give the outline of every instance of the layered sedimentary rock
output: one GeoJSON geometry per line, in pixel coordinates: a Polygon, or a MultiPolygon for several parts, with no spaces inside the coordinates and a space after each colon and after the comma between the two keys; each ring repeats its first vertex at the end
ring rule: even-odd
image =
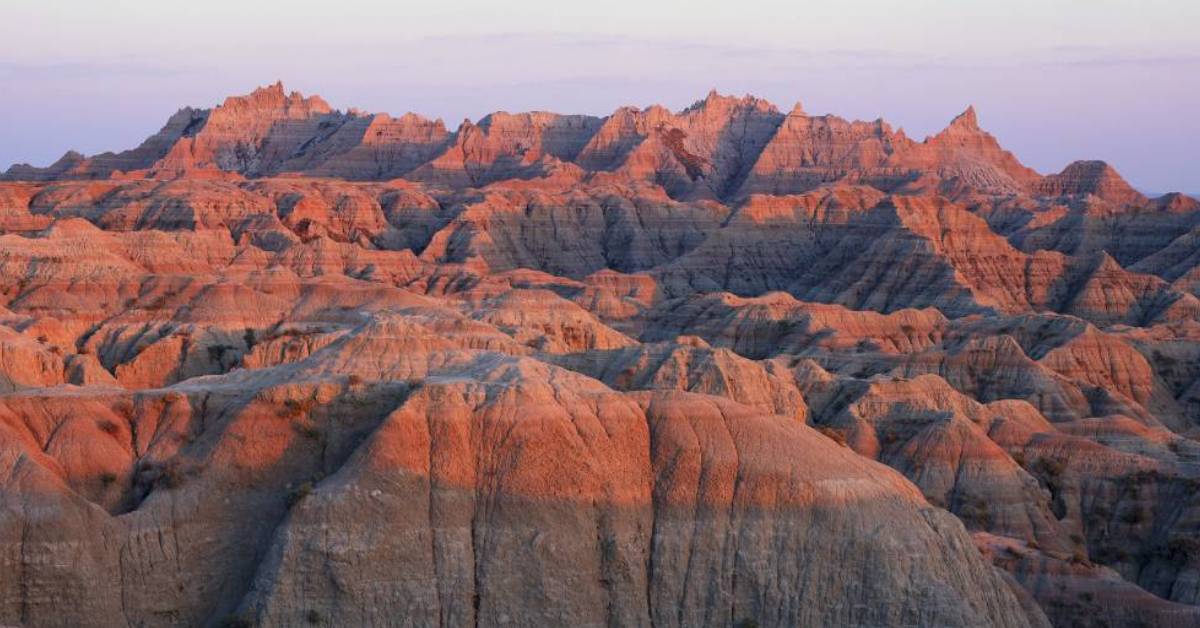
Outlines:
{"type": "Polygon", "coordinates": [[[1138,204],[1146,202],[1146,198],[1135,190],[1107,163],[1100,161],[1077,161],[1069,165],[1060,173],[1048,176],[1038,183],[1036,191],[1047,196],[1093,195],[1107,201],[1119,204],[1138,204]]]}
{"type": "Polygon", "coordinates": [[[966,111],[935,136],[916,142],[882,121],[855,122],[713,93],[684,110],[622,108],[607,117],[499,112],[449,131],[439,119],[343,111],[275,84],[209,109],[183,109],[136,149],[87,157],[71,153],[49,167],[13,166],[0,183],[0,623],[36,626],[402,625],[1069,626],[1082,624],[1200,626],[1200,280],[1200,203],[1178,194],[1147,200],[1102,162],[1078,162],[1049,177],[1026,168],[966,111]]]}
{"type": "Polygon", "coordinates": [[[884,121],[852,122],[833,116],[810,117],[798,105],[787,117],[757,160],[744,184],[742,192],[777,194],[803,192],[834,181],[862,183],[889,190],[930,180],[987,193],[1021,192],[1039,177],[1023,166],[990,135],[979,128],[974,108],[970,108],[952,121],[945,130],[919,143],[910,139],[901,131],[895,131],[884,121]]]}

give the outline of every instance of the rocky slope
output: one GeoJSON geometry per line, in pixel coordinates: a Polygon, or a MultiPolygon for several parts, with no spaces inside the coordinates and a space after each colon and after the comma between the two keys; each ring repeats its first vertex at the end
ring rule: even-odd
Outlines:
{"type": "Polygon", "coordinates": [[[882,121],[855,122],[713,93],[685,110],[623,108],[606,117],[498,112],[453,130],[419,116],[343,112],[274,84],[210,109],[183,109],[136,149],[87,157],[72,153],[47,168],[14,165],[0,182],[0,624],[36,626],[455,625],[1200,626],[1200,203],[1181,194],[1145,199],[1102,162],[1079,162],[1045,177],[1023,166],[966,111],[935,136],[916,142],[882,121]]]}

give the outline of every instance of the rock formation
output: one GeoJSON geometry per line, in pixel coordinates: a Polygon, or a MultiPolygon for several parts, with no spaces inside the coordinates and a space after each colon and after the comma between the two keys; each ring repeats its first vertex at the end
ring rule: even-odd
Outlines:
{"type": "Polygon", "coordinates": [[[497,112],[449,131],[439,119],[342,111],[274,84],[208,109],[184,108],[136,149],[87,157],[73,152],[48,167],[12,166],[0,182],[0,623],[33,626],[455,625],[723,626],[1200,626],[1200,203],[1179,193],[1149,200],[1102,162],[1077,162],[1047,177],[1028,169],[981,128],[973,107],[921,142],[881,121],[851,121],[713,93],[684,110],[624,107],[606,117],[497,112]]]}

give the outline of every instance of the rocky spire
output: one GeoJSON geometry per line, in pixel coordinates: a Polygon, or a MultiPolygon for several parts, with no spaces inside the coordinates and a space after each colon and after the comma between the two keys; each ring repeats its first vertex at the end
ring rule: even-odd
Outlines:
{"type": "Polygon", "coordinates": [[[965,110],[951,121],[947,128],[949,130],[969,131],[976,132],[980,130],[975,109],[973,105],[969,105],[965,110]]]}

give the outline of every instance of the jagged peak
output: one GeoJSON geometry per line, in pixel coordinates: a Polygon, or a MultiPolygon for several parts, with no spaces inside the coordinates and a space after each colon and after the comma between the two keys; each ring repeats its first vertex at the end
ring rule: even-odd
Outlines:
{"type": "Polygon", "coordinates": [[[969,105],[966,109],[952,120],[946,129],[951,129],[967,131],[980,131],[976,111],[973,105],[969,105]]]}
{"type": "Polygon", "coordinates": [[[574,120],[594,118],[595,117],[584,114],[566,114],[542,110],[532,110],[514,113],[503,111],[498,111],[488,115],[485,119],[492,119],[507,122],[516,121],[527,123],[543,124],[557,120],[574,120]]]}
{"type": "Polygon", "coordinates": [[[679,113],[683,114],[718,109],[728,109],[740,107],[749,107],[758,108],[768,111],[778,111],[775,105],[766,100],[750,94],[746,94],[740,97],[722,94],[715,89],[711,89],[704,99],[697,100],[679,113]]]}
{"type": "Polygon", "coordinates": [[[275,83],[263,86],[255,87],[249,94],[227,96],[222,105],[226,107],[235,105],[242,102],[281,99],[285,97],[285,93],[282,81],[276,81],[275,83]]]}
{"type": "Polygon", "coordinates": [[[681,113],[685,113],[693,111],[698,111],[726,100],[734,100],[733,96],[725,96],[721,94],[713,87],[706,95],[703,99],[697,100],[683,110],[681,113]]]}
{"type": "Polygon", "coordinates": [[[488,131],[492,126],[519,125],[527,125],[536,126],[543,125],[554,119],[575,117],[568,115],[538,110],[518,112],[511,112],[504,110],[499,110],[487,114],[477,122],[477,126],[488,131]]]}
{"type": "Polygon", "coordinates": [[[1100,250],[1086,256],[1083,263],[1086,264],[1088,274],[1091,275],[1102,272],[1121,272],[1125,270],[1114,257],[1106,250],[1100,250]]]}
{"type": "Polygon", "coordinates": [[[959,139],[978,136],[987,135],[979,126],[976,112],[973,105],[969,105],[963,112],[954,117],[946,127],[935,135],[926,138],[926,142],[950,139],[959,139]]]}
{"type": "Polygon", "coordinates": [[[417,123],[431,123],[438,126],[444,126],[444,121],[440,117],[432,119],[426,117],[414,112],[406,112],[400,116],[391,119],[408,124],[417,123]]]}
{"type": "Polygon", "coordinates": [[[668,117],[674,114],[665,106],[657,104],[653,104],[642,109],[640,113],[648,117],[668,117]]]}
{"type": "MultiPolygon", "coordinates": [[[[305,97],[298,91],[287,92],[281,80],[254,88],[249,94],[229,97],[216,109],[180,109],[153,140],[137,153],[120,153],[117,160],[83,168],[71,162],[85,160],[84,156],[64,156],[56,165],[43,168],[19,167],[10,170],[8,177],[47,178],[82,176],[104,176],[113,171],[144,170],[146,158],[165,159],[172,164],[198,162],[209,168],[220,160],[224,170],[260,169],[252,173],[269,172],[272,166],[250,165],[231,148],[233,141],[261,141],[280,119],[324,122],[324,116],[335,116],[343,123],[348,118],[366,118],[358,123],[377,132],[379,136],[393,138],[410,131],[416,143],[436,143],[446,127],[439,118],[435,123],[412,112],[394,119],[385,113],[374,114],[352,109],[347,115],[334,112],[319,96],[305,97]],[[199,154],[190,144],[166,147],[203,134],[199,154]]],[[[911,167],[936,177],[961,177],[963,185],[983,189],[1031,189],[1047,195],[1092,194],[1121,202],[1147,202],[1103,162],[1080,162],[1067,167],[1063,174],[1044,178],[1020,165],[1010,154],[1001,150],[995,138],[979,129],[975,106],[969,106],[938,135],[924,139],[926,153],[908,155],[911,167]],[[981,166],[978,156],[996,167],[991,169],[981,166]],[[1085,176],[1068,177],[1074,171],[1085,176]],[[1021,185],[1010,184],[1009,177],[1021,185]]],[[[580,126],[579,134],[595,133],[598,128],[607,127],[604,135],[646,135],[663,126],[683,128],[682,123],[722,124],[736,117],[749,116],[779,123],[784,118],[771,103],[752,95],[732,96],[713,89],[683,112],[682,116],[661,105],[619,107],[606,118],[536,111],[508,113],[500,110],[478,120],[464,119],[454,132],[453,142],[462,142],[474,135],[472,128],[485,136],[500,129],[533,127],[534,131],[553,125],[556,132],[580,126]]],[[[809,115],[798,101],[787,114],[789,128],[848,127],[854,137],[866,141],[882,140],[884,154],[907,150],[917,143],[879,118],[870,122],[850,121],[831,114],[809,115]]],[[[300,141],[323,141],[316,123],[300,141]]],[[[880,157],[872,152],[861,167],[876,167],[880,157]]],[[[269,157],[277,162],[282,158],[272,153],[269,157]]]]}
{"type": "MultiPolygon", "coordinates": [[[[437,118],[432,120],[414,112],[407,112],[397,117],[394,117],[387,113],[372,113],[366,114],[360,113],[359,115],[370,119],[367,129],[372,130],[376,129],[389,125],[398,125],[408,127],[412,127],[431,126],[445,130],[445,124],[441,118],[437,118]]],[[[353,110],[351,110],[350,114],[353,115],[353,110]]]]}
{"type": "Polygon", "coordinates": [[[320,96],[314,95],[306,97],[298,91],[285,92],[282,81],[277,81],[273,84],[257,87],[250,93],[245,95],[227,97],[218,109],[228,110],[247,109],[288,111],[294,109],[299,109],[309,113],[325,114],[333,111],[332,107],[320,96]]]}
{"type": "Polygon", "coordinates": [[[464,118],[460,123],[454,132],[455,135],[460,142],[464,140],[467,134],[473,129],[477,128],[477,125],[469,118],[464,118]]]}

